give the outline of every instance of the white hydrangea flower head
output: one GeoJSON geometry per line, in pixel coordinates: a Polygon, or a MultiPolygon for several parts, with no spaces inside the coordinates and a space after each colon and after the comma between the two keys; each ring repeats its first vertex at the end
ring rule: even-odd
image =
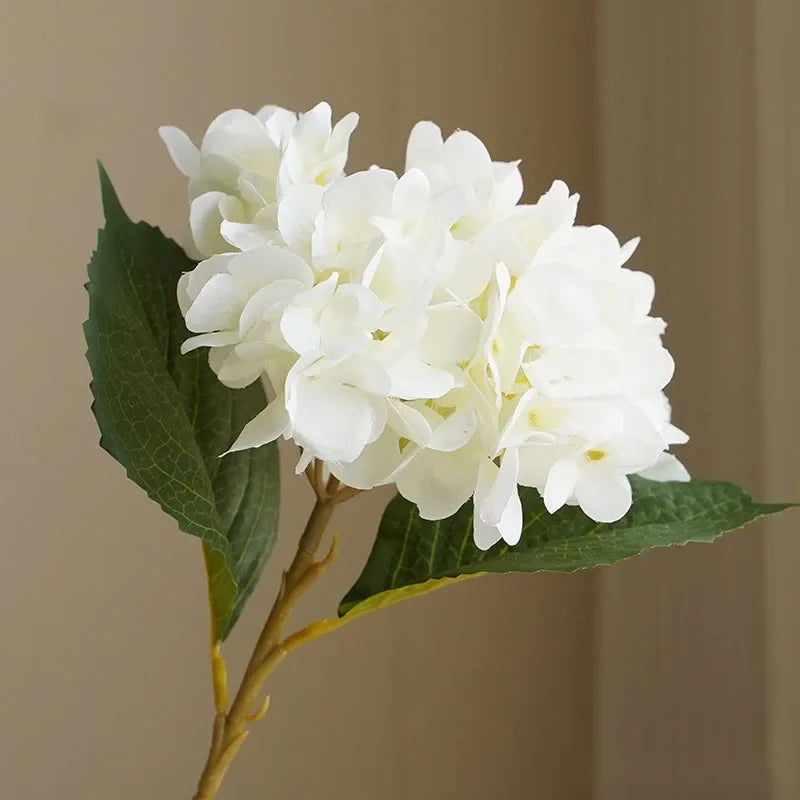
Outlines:
{"type": "Polygon", "coordinates": [[[192,238],[204,259],[178,282],[179,301],[190,335],[182,350],[209,347],[209,364],[224,384],[239,388],[263,378],[272,397],[266,409],[247,424],[231,450],[257,447],[281,437],[295,441],[302,450],[298,471],[317,458],[344,484],[360,489],[391,483],[429,519],[447,518],[472,499],[475,543],[484,550],[500,540],[514,546],[523,532],[519,485],[537,489],[549,513],[574,504],[599,523],[624,517],[631,505],[630,474],[657,480],[688,480],[688,474],[668,448],[689,438],[673,424],[665,390],[675,366],[661,341],[665,323],[650,315],[655,285],[650,275],[627,268],[639,239],[622,245],[607,227],[575,225],[578,197],[558,180],[533,204],[523,204],[519,162],[494,162],[480,139],[464,130],[445,138],[433,122],[419,122],[410,134],[404,175],[376,167],[346,176],[344,170],[356,115],[350,113],[333,125],[330,106],[322,102],[303,115],[269,105],[254,115],[240,110],[225,112],[211,124],[199,149],[176,127],[160,130],[177,167],[189,178],[192,238]]]}
{"type": "Polygon", "coordinates": [[[158,130],[177,168],[189,179],[190,211],[189,223],[194,246],[201,257],[273,243],[281,240],[277,228],[277,203],[289,188],[300,185],[325,186],[342,176],[347,157],[350,137],[358,122],[358,116],[351,112],[332,127],[330,106],[323,102],[300,116],[278,106],[267,105],[254,115],[239,108],[223,112],[211,123],[198,149],[183,131],[173,126],[164,126],[158,130]]]}
{"type": "Polygon", "coordinates": [[[457,130],[444,141],[440,128],[432,122],[423,121],[416,124],[410,134],[406,154],[406,170],[417,168],[426,174],[434,190],[439,191],[456,186],[466,186],[472,190],[472,201],[466,211],[453,223],[453,232],[458,238],[469,239],[489,224],[501,220],[514,209],[522,194],[523,185],[518,162],[493,162],[484,144],[473,133],[457,130]]]}

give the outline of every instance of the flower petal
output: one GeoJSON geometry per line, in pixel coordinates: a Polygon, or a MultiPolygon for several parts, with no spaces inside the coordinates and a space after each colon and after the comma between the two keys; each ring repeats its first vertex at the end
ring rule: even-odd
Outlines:
{"type": "Polygon", "coordinates": [[[497,526],[487,524],[481,519],[479,514],[476,512],[473,517],[473,536],[476,546],[483,551],[487,550],[502,539],[502,534],[497,526]]]}
{"type": "Polygon", "coordinates": [[[242,295],[241,288],[229,274],[218,274],[212,276],[205,284],[187,312],[185,318],[186,327],[192,332],[201,333],[222,330],[232,330],[238,327],[238,316],[240,312],[242,303],[242,295]]]}
{"type": "Polygon", "coordinates": [[[503,512],[503,514],[497,527],[504,541],[511,546],[515,545],[520,541],[523,527],[523,510],[517,487],[515,485],[511,496],[503,512]]]}
{"type": "Polygon", "coordinates": [[[443,396],[455,386],[455,378],[450,372],[429,365],[413,354],[408,354],[386,368],[391,381],[391,395],[395,397],[408,400],[419,399],[433,399],[443,396]]]}
{"type": "Polygon", "coordinates": [[[330,149],[336,151],[342,151],[346,157],[350,137],[359,123],[359,115],[355,112],[349,112],[338,121],[334,126],[330,136],[330,149]]]}
{"type": "Polygon", "coordinates": [[[562,507],[573,494],[580,475],[580,470],[574,459],[567,458],[558,461],[550,468],[544,489],[543,498],[547,511],[552,514],[562,507]]]}
{"type": "Polygon", "coordinates": [[[458,408],[436,427],[428,443],[428,447],[434,450],[448,452],[455,451],[466,445],[472,437],[477,428],[477,419],[475,411],[471,406],[465,405],[458,408]]]}
{"type": "Polygon", "coordinates": [[[410,133],[406,153],[406,170],[419,166],[421,167],[430,162],[440,159],[443,142],[441,129],[431,121],[420,121],[415,124],[410,133]]]}
{"type": "Polygon", "coordinates": [[[185,132],[174,126],[161,126],[158,130],[159,136],[165,144],[171,158],[179,171],[189,178],[194,178],[200,174],[200,152],[185,132]]]}
{"type": "Polygon", "coordinates": [[[219,231],[222,238],[233,247],[243,251],[249,250],[276,243],[276,232],[256,224],[235,222],[222,219],[219,231]]]}
{"type": "Polygon", "coordinates": [[[211,191],[203,194],[193,200],[190,209],[190,228],[194,242],[199,252],[206,257],[214,254],[229,252],[232,248],[221,235],[220,229],[223,218],[219,203],[230,196],[221,191],[211,191]]]}
{"type": "Polygon", "coordinates": [[[185,354],[201,347],[217,347],[235,344],[239,339],[237,331],[221,331],[202,334],[188,338],[181,345],[181,354],[185,354]]]}
{"type": "Polygon", "coordinates": [[[345,485],[358,489],[367,490],[375,486],[382,485],[391,481],[395,471],[401,468],[413,455],[411,448],[401,451],[398,435],[388,426],[377,440],[367,445],[359,456],[353,461],[348,463],[336,462],[328,462],[331,473],[345,485]]]}
{"type": "Polygon", "coordinates": [[[305,256],[311,254],[311,240],[316,219],[322,207],[322,199],[325,189],[315,184],[302,184],[288,188],[279,203],[277,215],[278,229],[286,244],[292,249],[305,256]]]}
{"type": "Polygon", "coordinates": [[[519,468],[519,460],[517,448],[509,448],[504,454],[500,467],[488,459],[483,461],[480,468],[475,496],[480,517],[486,523],[494,526],[498,525],[512,496],[516,493],[517,479],[519,468]]]}
{"type": "Polygon", "coordinates": [[[271,321],[277,321],[286,307],[296,295],[304,291],[305,287],[300,281],[289,279],[283,279],[269,283],[254,293],[247,301],[239,318],[239,335],[244,339],[253,327],[260,322],[271,321]]]}
{"type": "Polygon", "coordinates": [[[430,306],[427,313],[428,327],[420,346],[420,356],[429,363],[438,365],[455,364],[469,361],[475,355],[481,332],[481,320],[473,310],[459,303],[449,303],[430,306]]]}
{"type": "Polygon", "coordinates": [[[620,519],[629,511],[632,501],[632,496],[630,483],[626,475],[616,470],[600,468],[591,468],[583,471],[575,489],[575,494],[581,508],[587,516],[599,523],[611,523],[620,519]]]}
{"type": "Polygon", "coordinates": [[[375,428],[380,426],[379,407],[372,397],[354,387],[344,386],[324,377],[311,380],[300,376],[297,380],[295,391],[295,400],[292,418],[294,439],[301,447],[309,449],[317,457],[326,461],[350,462],[356,459],[370,442],[375,440],[381,431],[376,432],[375,428]]]}
{"type": "Polygon", "coordinates": [[[245,426],[231,447],[225,454],[251,448],[259,447],[276,439],[284,433],[288,424],[288,419],[282,398],[276,397],[265,409],[249,422],[245,426]]]}
{"type": "Polygon", "coordinates": [[[442,453],[431,451],[420,451],[396,477],[396,483],[399,493],[417,505],[421,518],[430,520],[441,519],[451,516],[472,496],[475,490],[480,452],[460,450],[452,453],[442,453]]]}
{"type": "Polygon", "coordinates": [[[228,264],[228,271],[239,280],[254,288],[276,281],[285,279],[296,280],[309,287],[313,284],[313,274],[307,263],[299,256],[282,247],[269,245],[235,254],[228,264]]]}
{"type": "Polygon", "coordinates": [[[424,415],[410,404],[400,400],[388,399],[388,425],[400,436],[422,447],[427,447],[432,437],[432,430],[430,424],[424,415]]]}
{"type": "Polygon", "coordinates": [[[662,453],[656,463],[652,466],[638,473],[640,476],[650,480],[659,481],[680,481],[685,482],[690,480],[691,476],[682,463],[673,455],[669,453],[662,453]]]}
{"type": "Polygon", "coordinates": [[[493,262],[491,255],[477,244],[450,239],[439,266],[439,285],[449,298],[456,298],[464,302],[468,302],[480,296],[492,278],[493,262]]]}

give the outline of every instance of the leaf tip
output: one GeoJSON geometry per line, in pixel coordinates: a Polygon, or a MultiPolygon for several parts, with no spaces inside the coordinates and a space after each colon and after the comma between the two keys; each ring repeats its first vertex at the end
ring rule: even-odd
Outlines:
{"type": "Polygon", "coordinates": [[[101,190],[102,204],[105,217],[107,221],[118,214],[123,218],[127,220],[127,216],[124,211],[110,177],[102,162],[98,158],[97,163],[98,174],[101,190]]]}

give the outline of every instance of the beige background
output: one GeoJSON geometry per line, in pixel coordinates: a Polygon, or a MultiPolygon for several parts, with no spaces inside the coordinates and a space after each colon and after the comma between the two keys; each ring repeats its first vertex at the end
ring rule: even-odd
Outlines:
{"type": "MultiPolygon", "coordinates": [[[[673,392],[677,419],[695,435],[685,460],[698,473],[740,480],[770,498],[798,496],[796,336],[797,266],[792,236],[798,184],[797,10],[793,0],[652,0],[347,1],[13,2],[5,0],[0,42],[4,258],[1,322],[5,379],[0,418],[0,625],[0,798],[174,799],[190,797],[205,753],[211,714],[202,559],[197,542],[180,533],[96,445],[80,324],[86,314],[85,266],[100,218],[93,159],[104,160],[129,211],[180,235],[186,194],[155,133],[158,124],[176,123],[196,136],[221,108],[276,102],[301,109],[328,98],[339,114],[356,108],[363,118],[353,142],[353,164],[400,167],[407,130],[420,117],[475,130],[499,158],[522,157],[530,200],[560,175],[583,194],[581,221],[605,220],[623,235],[646,234],[639,261],[659,278],[659,310],[672,322],[668,341],[680,365],[673,392]]],[[[799,555],[793,521],[716,545],[656,554],[592,575],[481,579],[364,619],[294,655],[272,680],[273,707],[234,766],[221,798],[417,798],[800,799],[797,609],[799,555]]],[[[359,570],[387,494],[355,500],[336,517],[344,552],[327,585],[308,599],[301,617],[330,613],[359,570]]],[[[232,669],[240,669],[311,499],[304,483],[286,474],[280,546],[228,648],[232,669]]]]}

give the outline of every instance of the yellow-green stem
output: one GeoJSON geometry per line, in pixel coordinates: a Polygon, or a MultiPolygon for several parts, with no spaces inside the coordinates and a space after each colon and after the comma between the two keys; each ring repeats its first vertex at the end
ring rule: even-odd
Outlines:
{"type": "Polygon", "coordinates": [[[257,702],[268,676],[290,650],[299,644],[335,626],[335,622],[326,623],[325,627],[312,626],[282,642],[281,638],[289,615],[295,603],[303,593],[319,576],[335,553],[335,542],[328,557],[319,563],[315,561],[316,553],[336,505],[353,495],[350,491],[339,491],[339,482],[332,477],[323,487],[319,480],[319,471],[314,470],[310,476],[317,499],[301,538],[294,558],[283,576],[276,599],[251,656],[238,690],[227,713],[221,701],[223,696],[227,702],[227,687],[224,683],[224,664],[216,644],[212,645],[212,672],[214,679],[216,713],[208,757],[199,781],[194,800],[214,800],[229,766],[248,734],[247,724],[261,718],[266,709],[266,701],[257,702]]]}

